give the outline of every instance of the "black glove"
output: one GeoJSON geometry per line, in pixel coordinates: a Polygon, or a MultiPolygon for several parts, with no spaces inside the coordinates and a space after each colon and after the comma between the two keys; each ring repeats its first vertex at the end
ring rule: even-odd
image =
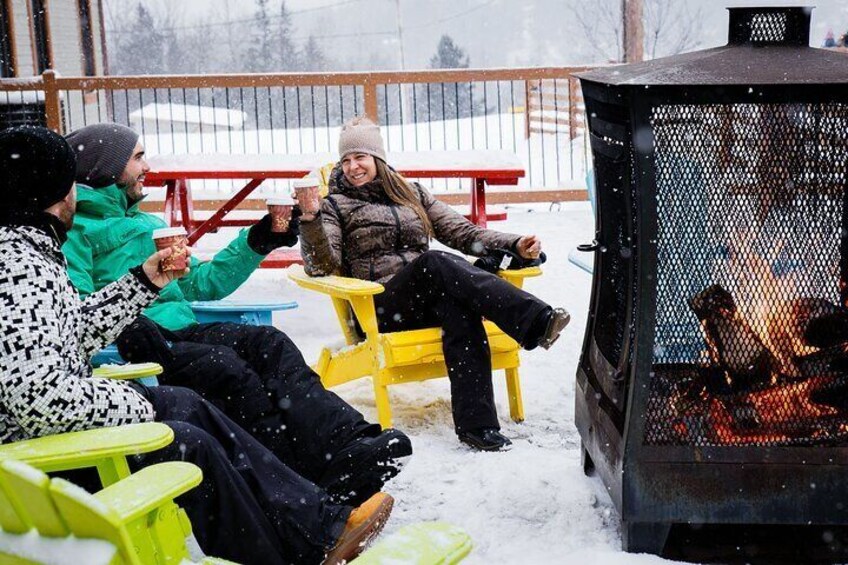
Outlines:
{"type": "Polygon", "coordinates": [[[178,336],[172,332],[160,326],[148,318],[142,315],[137,318],[120,333],[115,342],[119,353],[126,361],[133,363],[151,362],[160,364],[165,368],[169,367],[177,358],[171,349],[171,343],[178,340],[178,336]]]}
{"type": "Polygon", "coordinates": [[[299,230],[301,211],[298,206],[294,206],[292,210],[292,215],[289,224],[289,229],[285,232],[272,232],[272,222],[270,214],[266,214],[263,218],[249,229],[248,236],[248,244],[257,254],[266,255],[275,249],[283,246],[290,247],[294,246],[298,241],[299,230]]]}
{"type": "Polygon", "coordinates": [[[474,266],[491,273],[495,273],[500,270],[513,270],[542,265],[546,260],[546,254],[542,251],[537,259],[525,259],[515,252],[507,249],[492,249],[475,261],[474,266]],[[506,267],[502,266],[506,263],[506,267]]]}
{"type": "Polygon", "coordinates": [[[144,384],[133,379],[127,379],[122,381],[126,385],[127,385],[133,389],[148,401],[152,400],[151,396],[151,392],[149,388],[144,384]]]}

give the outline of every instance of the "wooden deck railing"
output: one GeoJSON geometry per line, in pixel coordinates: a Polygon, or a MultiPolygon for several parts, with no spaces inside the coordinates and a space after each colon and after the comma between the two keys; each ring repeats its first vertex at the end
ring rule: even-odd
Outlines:
{"type": "Polygon", "coordinates": [[[0,123],[15,121],[8,113],[18,100],[32,112],[42,107],[44,124],[57,131],[66,132],[91,123],[114,121],[138,128],[151,152],[193,153],[207,151],[241,153],[333,151],[334,129],[353,115],[365,114],[389,128],[384,132],[389,150],[468,149],[513,149],[526,164],[528,175],[523,184],[538,189],[583,188],[589,147],[582,136],[582,113],[578,98],[579,86],[573,74],[590,68],[582,66],[480,70],[472,69],[322,73],[300,73],[62,77],[51,71],[29,79],[0,79],[0,123]],[[530,128],[527,95],[530,84],[534,93],[564,89],[565,93],[542,100],[543,109],[569,121],[564,128],[530,128]],[[173,118],[197,112],[197,120],[173,118]],[[199,107],[208,112],[206,120],[199,117],[199,107]],[[235,114],[237,123],[228,123],[235,114]]]}

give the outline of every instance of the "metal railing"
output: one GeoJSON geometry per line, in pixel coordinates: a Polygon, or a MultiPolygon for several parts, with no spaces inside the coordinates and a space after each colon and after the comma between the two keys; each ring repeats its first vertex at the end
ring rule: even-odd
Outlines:
{"type": "MultiPolygon", "coordinates": [[[[92,123],[115,121],[138,130],[149,153],[233,153],[237,154],[334,152],[340,127],[351,116],[365,114],[381,123],[388,151],[467,150],[506,149],[519,155],[528,173],[519,185],[536,189],[584,189],[589,156],[588,145],[583,134],[583,110],[578,81],[571,75],[588,67],[557,67],[484,70],[461,69],[402,72],[233,74],[229,75],[61,77],[50,71],[30,79],[0,80],[0,125],[43,116],[43,122],[54,130],[67,132],[92,123]],[[531,128],[535,106],[567,122],[566,127],[531,128]]],[[[461,181],[454,179],[434,188],[461,188],[461,181]]]]}

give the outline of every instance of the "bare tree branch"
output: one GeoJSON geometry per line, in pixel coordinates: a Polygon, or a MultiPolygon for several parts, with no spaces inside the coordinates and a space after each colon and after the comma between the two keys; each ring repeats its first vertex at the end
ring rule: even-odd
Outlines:
{"type": "MultiPolygon", "coordinates": [[[[645,52],[648,57],[653,58],[675,54],[694,49],[700,45],[697,26],[701,25],[703,21],[702,6],[697,6],[694,10],[685,2],[678,0],[644,0],[643,8],[645,45],[645,52]]],[[[588,42],[589,49],[604,60],[622,61],[622,35],[623,17],[620,0],[597,0],[593,3],[575,2],[570,4],[569,11],[588,42]]]]}
{"type": "Polygon", "coordinates": [[[687,4],[678,0],[645,0],[646,50],[652,58],[671,55],[694,49],[701,43],[697,38],[696,27],[704,20],[700,5],[693,12],[687,4]]]}
{"type": "Polygon", "coordinates": [[[579,2],[569,5],[569,10],[585,36],[592,51],[605,61],[613,61],[618,62],[622,60],[622,31],[623,25],[620,0],[599,0],[590,4],[579,2]]]}

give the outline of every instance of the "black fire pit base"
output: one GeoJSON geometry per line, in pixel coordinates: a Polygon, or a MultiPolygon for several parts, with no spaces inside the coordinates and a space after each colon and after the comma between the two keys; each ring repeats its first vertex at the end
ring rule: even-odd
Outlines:
{"type": "Polygon", "coordinates": [[[694,525],[680,524],[672,526],[663,556],[670,559],[703,563],[744,564],[793,565],[800,563],[848,563],[848,527],[840,526],[739,525],[694,525]]]}
{"type": "Polygon", "coordinates": [[[660,555],[667,543],[667,539],[672,525],[668,523],[646,522],[634,522],[622,521],[621,527],[622,535],[622,543],[625,550],[631,553],[648,553],[660,555]]]}

